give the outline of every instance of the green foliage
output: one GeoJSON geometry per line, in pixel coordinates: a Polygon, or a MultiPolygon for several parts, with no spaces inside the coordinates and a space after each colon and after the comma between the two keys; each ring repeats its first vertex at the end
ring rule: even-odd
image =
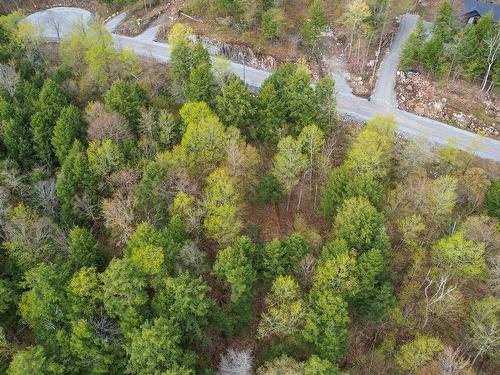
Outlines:
{"type": "Polygon", "coordinates": [[[215,83],[210,64],[206,63],[202,63],[191,69],[188,82],[186,83],[185,94],[187,100],[193,102],[203,102],[211,104],[214,100],[215,88],[215,83]]]}
{"type": "Polygon", "coordinates": [[[121,168],[125,162],[125,158],[118,145],[109,139],[101,142],[92,141],[87,148],[87,156],[90,169],[95,176],[101,179],[104,179],[121,168]]]}
{"type": "Polygon", "coordinates": [[[71,306],[71,316],[76,318],[95,315],[101,310],[102,292],[102,283],[95,267],[83,267],[74,273],[67,287],[67,294],[69,302],[71,306]]]}
{"type": "Polygon", "coordinates": [[[475,278],[481,278],[485,276],[487,269],[484,258],[484,244],[476,243],[466,239],[460,231],[450,236],[439,240],[432,248],[432,259],[434,263],[438,268],[447,273],[460,278],[466,277],[475,278]]]}
{"type": "Polygon", "coordinates": [[[144,276],[133,263],[133,262],[126,258],[124,259],[113,259],[105,270],[101,275],[101,279],[103,284],[103,298],[104,306],[109,316],[117,318],[121,321],[134,325],[138,325],[143,317],[141,311],[148,299],[146,288],[146,281],[144,276]]]}
{"type": "Polygon", "coordinates": [[[50,165],[52,157],[51,138],[54,126],[54,125],[47,113],[43,112],[36,112],[31,118],[30,127],[32,135],[33,146],[37,160],[44,165],[50,165]]]}
{"type": "Polygon", "coordinates": [[[344,164],[356,174],[364,174],[373,176],[376,180],[384,181],[390,170],[391,160],[395,143],[395,138],[396,122],[394,116],[387,116],[377,115],[370,120],[362,131],[358,135],[356,140],[349,151],[347,160],[344,164]]]}
{"type": "Polygon", "coordinates": [[[318,265],[314,279],[313,286],[313,291],[329,293],[343,297],[353,297],[359,290],[359,283],[356,272],[357,268],[357,263],[355,258],[347,252],[343,252],[331,257],[330,257],[318,265]]]}
{"type": "Polygon", "coordinates": [[[464,73],[469,78],[476,78],[483,75],[487,67],[487,49],[486,40],[494,28],[493,16],[491,12],[482,17],[481,17],[475,25],[469,25],[465,28],[461,37],[458,52],[458,58],[464,73]]]}
{"type": "Polygon", "coordinates": [[[456,18],[452,5],[449,0],[443,0],[439,6],[437,15],[434,24],[434,34],[439,36],[446,43],[452,40],[453,35],[458,27],[458,21],[456,18]]]}
{"type": "Polygon", "coordinates": [[[3,244],[3,248],[8,256],[15,262],[16,268],[23,272],[41,263],[56,263],[64,258],[61,249],[61,244],[64,244],[65,240],[64,236],[57,226],[48,218],[39,216],[31,209],[21,203],[10,211],[7,223],[5,228],[8,234],[8,236],[3,244]]]}
{"type": "Polygon", "coordinates": [[[121,80],[117,80],[112,85],[106,95],[105,100],[106,108],[111,111],[115,111],[121,114],[128,120],[131,132],[136,135],[138,131],[138,127],[141,117],[141,112],[144,107],[146,107],[148,101],[145,90],[138,83],[128,83],[121,80]]]}
{"type": "Polygon", "coordinates": [[[131,333],[130,342],[125,348],[129,358],[127,366],[127,372],[134,374],[162,374],[168,371],[176,370],[183,365],[190,367],[193,363],[193,355],[182,350],[180,346],[181,337],[179,327],[173,323],[161,317],[151,322],[149,321],[141,325],[140,329],[131,333]]]}
{"type": "Polygon", "coordinates": [[[418,370],[431,361],[435,356],[437,354],[443,350],[443,345],[438,338],[423,336],[404,344],[401,348],[396,357],[396,363],[403,371],[414,372],[418,370]]]}
{"type": "Polygon", "coordinates": [[[207,186],[205,190],[205,194],[207,214],[203,223],[204,228],[208,237],[216,241],[221,245],[227,245],[232,243],[240,233],[243,226],[239,213],[240,195],[236,188],[236,184],[226,168],[221,168],[214,171],[207,179],[207,186]]]}
{"type": "Polygon", "coordinates": [[[308,17],[303,25],[302,32],[306,46],[312,48],[316,46],[318,39],[320,35],[328,26],[328,20],[325,14],[323,7],[323,0],[313,0],[308,12],[308,17]]]}
{"type": "Polygon", "coordinates": [[[414,65],[420,61],[422,50],[424,46],[426,38],[426,31],[424,23],[422,18],[418,19],[415,29],[409,36],[407,40],[404,44],[401,50],[400,54],[399,65],[400,69],[405,71],[411,69],[414,65]]]}
{"type": "Polygon", "coordinates": [[[70,253],[69,258],[77,268],[95,266],[102,264],[104,255],[102,248],[88,229],[74,226],[69,233],[69,247],[70,253]]]}
{"type": "Polygon", "coordinates": [[[476,358],[483,356],[490,356],[495,359],[498,358],[499,338],[498,322],[500,317],[500,299],[490,296],[473,302],[470,308],[468,316],[469,339],[476,352],[476,358]]]}
{"type": "Polygon", "coordinates": [[[268,174],[261,180],[257,188],[256,198],[256,202],[260,204],[269,203],[277,204],[284,198],[285,194],[282,186],[279,180],[272,174],[268,174]]]}
{"type": "Polygon", "coordinates": [[[485,203],[485,207],[487,212],[490,216],[495,218],[500,219],[500,180],[495,180],[491,185],[487,193],[485,203]]]}
{"type": "Polygon", "coordinates": [[[48,359],[45,354],[42,346],[31,346],[24,350],[17,352],[14,356],[7,371],[7,375],[17,375],[38,374],[43,375],[60,374],[62,370],[60,366],[48,359]]]}
{"type": "Polygon", "coordinates": [[[437,76],[441,74],[443,69],[444,47],[444,42],[442,37],[438,35],[434,35],[430,40],[426,42],[422,50],[421,55],[421,60],[424,68],[431,73],[437,76]]]}
{"type": "Polygon", "coordinates": [[[276,239],[270,242],[263,248],[262,255],[262,265],[264,277],[268,281],[272,281],[278,276],[283,276],[291,273],[301,258],[309,252],[309,247],[305,239],[300,234],[295,234],[280,241],[276,239]]]}
{"type": "Polygon", "coordinates": [[[282,339],[292,337],[299,333],[300,328],[303,324],[305,313],[300,288],[296,281],[289,276],[279,276],[273,283],[270,292],[266,298],[266,303],[268,307],[267,311],[262,314],[258,329],[258,333],[260,337],[278,337],[282,339]]]}
{"type": "Polygon", "coordinates": [[[143,169],[143,174],[139,183],[135,186],[133,194],[137,217],[143,220],[150,218],[155,225],[162,225],[166,223],[168,213],[166,209],[168,206],[168,202],[167,198],[163,192],[164,182],[168,174],[165,166],[155,162],[149,162],[143,169]]]}
{"type": "Polygon", "coordinates": [[[319,79],[316,84],[315,96],[318,107],[318,111],[315,122],[322,130],[328,133],[332,131],[337,121],[336,114],[336,104],[335,83],[333,79],[328,76],[319,79]]]}
{"type": "Polygon", "coordinates": [[[279,8],[273,7],[264,12],[262,16],[262,32],[264,36],[270,39],[277,39],[281,32],[282,23],[284,22],[283,16],[279,8]]]}
{"type": "Polygon", "coordinates": [[[0,279],[0,314],[2,314],[9,310],[13,303],[16,302],[16,292],[12,283],[4,279],[0,279]]]}
{"type": "Polygon", "coordinates": [[[42,264],[26,272],[21,286],[27,289],[21,296],[19,307],[20,314],[23,321],[41,337],[46,336],[54,329],[63,327],[67,324],[65,314],[68,307],[67,300],[64,291],[64,286],[67,280],[67,271],[55,265],[49,265],[42,264]]]}
{"type": "Polygon", "coordinates": [[[73,144],[74,140],[79,140],[80,142],[84,142],[86,133],[86,123],[81,112],[74,105],[70,105],[63,108],[55,125],[51,141],[55,153],[61,165],[62,165],[73,144]]]}
{"type": "Polygon", "coordinates": [[[271,81],[266,80],[261,88],[258,100],[258,126],[251,129],[251,136],[255,139],[266,141],[276,141],[280,135],[286,122],[286,105],[281,99],[274,85],[271,81]]]}
{"type": "Polygon", "coordinates": [[[334,362],[345,355],[347,351],[349,343],[347,326],[349,322],[347,303],[340,297],[336,295],[330,290],[321,290],[315,289],[309,296],[310,311],[307,314],[306,321],[303,333],[305,339],[314,345],[317,353],[322,358],[334,362]]]}
{"type": "Polygon", "coordinates": [[[131,252],[130,259],[144,275],[153,276],[158,275],[162,271],[163,265],[165,261],[164,257],[163,248],[152,245],[145,245],[147,246],[140,247],[131,252]]]}
{"type": "Polygon", "coordinates": [[[386,251],[382,251],[378,249],[372,249],[359,256],[357,266],[357,271],[359,286],[359,291],[352,300],[358,314],[365,319],[376,322],[381,320],[385,315],[394,305],[394,293],[389,274],[389,263],[386,251]]]}
{"type": "Polygon", "coordinates": [[[156,292],[153,301],[153,309],[156,315],[161,316],[170,321],[175,323],[179,326],[184,337],[188,341],[198,341],[204,338],[203,328],[207,324],[209,312],[213,307],[213,301],[207,295],[211,288],[200,278],[193,278],[189,274],[185,273],[177,277],[166,277],[163,284],[156,292]]]}
{"type": "Polygon", "coordinates": [[[71,329],[71,335],[69,341],[69,349],[75,361],[73,365],[77,367],[79,370],[89,374],[107,374],[113,371],[118,371],[122,370],[121,364],[116,357],[117,352],[121,354],[116,345],[109,343],[107,337],[100,337],[100,332],[96,331],[95,327],[84,319],[80,319],[72,322],[71,329]]]}
{"type": "Polygon", "coordinates": [[[75,140],[72,147],[64,161],[57,177],[56,190],[57,196],[61,202],[61,220],[65,225],[69,226],[82,223],[88,223],[94,215],[95,206],[98,202],[95,179],[90,169],[88,161],[81,144],[78,140],[75,140]],[[74,204],[77,197],[83,200],[85,207],[79,207],[74,204]]]}
{"type": "Polygon", "coordinates": [[[257,278],[255,270],[252,263],[252,253],[254,250],[253,245],[248,237],[243,236],[234,245],[218,252],[216,261],[213,266],[213,272],[214,276],[223,281],[227,287],[231,288],[231,302],[236,303],[243,301],[248,304],[255,294],[254,287],[257,278]]]}
{"type": "Polygon", "coordinates": [[[321,209],[326,217],[334,218],[339,208],[345,200],[355,197],[366,198],[372,205],[379,206],[384,196],[384,186],[377,181],[369,174],[358,175],[354,173],[344,166],[334,169],[330,175],[326,184],[322,191],[321,202],[321,209]]]}
{"type": "Polygon", "coordinates": [[[186,130],[182,138],[179,148],[180,157],[187,169],[195,176],[205,176],[211,173],[221,163],[224,158],[225,134],[224,128],[218,119],[208,107],[206,103],[200,102],[195,103],[188,103],[181,108],[180,113],[186,126],[186,130]]]}
{"type": "MultiPolygon", "coordinates": [[[[130,257],[139,250],[149,247],[159,248],[162,249],[163,261],[166,268],[169,271],[173,270],[173,265],[179,250],[179,245],[184,239],[184,233],[178,233],[173,220],[169,225],[160,230],[156,228],[152,225],[147,223],[142,223],[138,225],[128,241],[127,246],[126,255],[130,257]]],[[[143,260],[147,261],[147,258],[143,260]]],[[[160,257],[158,253],[158,258],[160,257]]]]}
{"type": "Polygon", "coordinates": [[[246,86],[242,80],[237,78],[230,81],[222,87],[220,95],[216,97],[217,111],[222,122],[227,126],[234,126],[241,130],[244,133],[248,134],[251,128],[254,124],[256,113],[254,99],[246,86]]]}
{"type": "Polygon", "coordinates": [[[342,375],[345,374],[341,372],[336,365],[330,362],[329,360],[323,359],[313,354],[308,360],[305,365],[304,370],[304,375],[342,375]]]}
{"type": "Polygon", "coordinates": [[[336,237],[346,240],[348,248],[355,248],[360,254],[374,248],[385,250],[387,244],[387,240],[383,225],[383,217],[365,198],[352,198],[345,201],[341,207],[335,219],[334,225],[336,237]]]}
{"type": "Polygon", "coordinates": [[[276,177],[283,187],[286,193],[290,193],[291,191],[299,181],[301,172],[305,169],[307,161],[306,157],[302,152],[302,144],[291,136],[287,136],[279,141],[277,148],[277,153],[275,154],[272,173],[276,177]]]}

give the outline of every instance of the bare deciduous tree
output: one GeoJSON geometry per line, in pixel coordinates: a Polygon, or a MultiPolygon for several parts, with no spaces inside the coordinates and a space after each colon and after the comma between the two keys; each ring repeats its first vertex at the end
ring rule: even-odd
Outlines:
{"type": "Polygon", "coordinates": [[[250,375],[253,361],[252,355],[250,350],[235,350],[230,348],[225,354],[221,355],[221,359],[219,367],[219,375],[250,375]]]}
{"type": "Polygon", "coordinates": [[[95,102],[88,106],[86,113],[89,126],[87,132],[89,140],[104,140],[109,139],[116,143],[119,143],[128,140],[132,138],[132,134],[131,134],[125,118],[119,114],[115,112],[110,113],[106,111],[103,104],[99,102],[95,102]]]}
{"type": "Polygon", "coordinates": [[[430,276],[430,270],[426,276],[425,283],[424,291],[425,301],[425,318],[422,327],[423,329],[427,325],[430,313],[431,313],[434,306],[439,303],[443,303],[451,294],[458,286],[448,286],[449,277],[446,275],[441,276],[438,281],[433,280],[430,276]]]}
{"type": "Polygon", "coordinates": [[[443,375],[473,375],[474,373],[470,363],[467,359],[463,358],[460,351],[460,348],[455,349],[450,346],[444,346],[443,351],[439,355],[437,359],[438,369],[439,373],[443,375]]]}
{"type": "Polygon", "coordinates": [[[105,226],[111,230],[117,243],[121,245],[125,244],[133,230],[134,217],[133,212],[132,203],[129,197],[125,196],[122,194],[116,194],[112,199],[104,199],[102,205],[102,213],[105,222],[105,226]]]}
{"type": "Polygon", "coordinates": [[[12,97],[16,91],[19,80],[19,78],[14,68],[8,65],[4,64],[0,64],[0,88],[6,91],[8,95],[12,97]]]}
{"type": "Polygon", "coordinates": [[[491,33],[486,40],[487,50],[488,53],[487,62],[488,65],[486,73],[484,77],[481,90],[485,90],[492,67],[495,63],[500,53],[500,26],[494,24],[494,29],[491,33]]]}
{"type": "Polygon", "coordinates": [[[37,182],[33,188],[33,198],[35,206],[41,211],[44,215],[53,217],[57,211],[59,204],[56,193],[56,184],[54,178],[50,178],[50,179],[37,182]]]}

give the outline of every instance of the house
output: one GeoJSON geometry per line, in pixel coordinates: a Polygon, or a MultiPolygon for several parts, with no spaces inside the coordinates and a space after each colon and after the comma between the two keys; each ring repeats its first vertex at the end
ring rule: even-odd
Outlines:
{"type": "Polygon", "coordinates": [[[485,15],[490,12],[492,12],[494,21],[497,22],[500,18],[500,5],[498,2],[496,3],[483,2],[475,0],[464,0],[463,4],[460,18],[462,26],[466,26],[467,24],[476,23],[479,18],[485,15]]]}

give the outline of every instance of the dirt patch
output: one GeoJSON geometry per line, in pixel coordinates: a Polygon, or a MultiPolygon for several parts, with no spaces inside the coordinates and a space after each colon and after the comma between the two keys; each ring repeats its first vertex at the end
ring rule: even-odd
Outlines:
{"type": "Polygon", "coordinates": [[[495,138],[500,140],[500,99],[496,93],[487,94],[481,91],[479,87],[462,80],[441,82],[436,82],[421,75],[410,77],[402,72],[398,72],[396,89],[399,108],[427,117],[438,120],[469,131],[495,138]]]}
{"type": "MultiPolygon", "coordinates": [[[[185,6],[188,0],[172,0],[170,1],[165,1],[158,5],[153,7],[144,7],[143,2],[138,2],[127,10],[128,12],[126,19],[121,23],[117,30],[117,33],[128,36],[136,36],[144,32],[147,28],[161,24],[164,27],[170,28],[176,21],[178,17],[179,10],[185,6]]],[[[158,38],[158,40],[166,40],[163,38],[158,38]]]]}

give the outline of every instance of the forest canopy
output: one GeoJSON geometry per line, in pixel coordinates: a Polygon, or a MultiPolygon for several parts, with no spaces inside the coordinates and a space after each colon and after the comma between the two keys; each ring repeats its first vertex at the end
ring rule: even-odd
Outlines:
{"type": "MultiPolygon", "coordinates": [[[[361,125],[336,114],[335,83],[328,75],[315,80],[306,62],[281,64],[256,94],[230,70],[213,66],[206,48],[190,40],[190,28],[180,24],[170,31],[171,60],[167,66],[139,60],[131,50],[117,51],[103,25],[96,23],[66,35],[59,45],[46,45],[26,25],[20,13],[0,17],[0,91],[0,370],[10,375],[33,374],[338,374],[494,374],[499,364],[499,320],[500,172],[498,165],[449,146],[437,148],[424,141],[400,136],[395,117],[380,115],[361,125]]],[[[279,12],[266,3],[266,34],[275,37],[279,12]]],[[[309,12],[312,32],[323,29],[319,2],[313,1],[309,12]]],[[[217,1],[219,12],[239,12],[239,1],[217,1]]],[[[443,29],[443,38],[454,38],[443,29]]]]}

